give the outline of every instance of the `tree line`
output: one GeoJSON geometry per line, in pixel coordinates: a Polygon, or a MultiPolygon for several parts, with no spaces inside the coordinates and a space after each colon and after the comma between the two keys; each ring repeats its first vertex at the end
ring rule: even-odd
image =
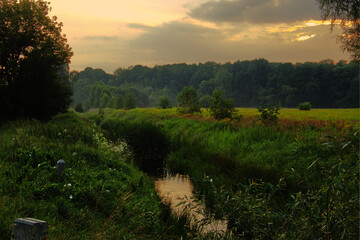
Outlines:
{"type": "Polygon", "coordinates": [[[166,97],[170,99],[172,106],[177,104],[176,98],[183,88],[192,86],[196,89],[202,107],[208,107],[208,100],[214,90],[220,90],[228,97],[234,99],[235,107],[255,107],[268,104],[284,107],[296,107],[302,102],[310,102],[314,108],[359,108],[359,65],[355,61],[348,63],[344,61],[335,62],[331,60],[325,60],[318,62],[294,63],[271,63],[264,59],[257,59],[250,61],[240,61],[222,64],[210,62],[195,64],[172,64],[150,67],[138,65],[127,68],[117,68],[113,74],[109,74],[100,69],[87,68],[80,72],[75,72],[72,82],[74,93],[74,103],[82,103],[86,109],[102,107],[123,108],[128,108],[127,103],[130,102],[138,107],[153,107],[158,105],[159,99],[166,97]]]}

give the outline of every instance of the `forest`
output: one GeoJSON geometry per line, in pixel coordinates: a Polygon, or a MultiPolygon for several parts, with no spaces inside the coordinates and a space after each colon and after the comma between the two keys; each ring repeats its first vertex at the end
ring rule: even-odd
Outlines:
{"type": "Polygon", "coordinates": [[[227,97],[233,98],[236,107],[256,107],[267,104],[276,105],[280,107],[296,107],[302,102],[310,102],[314,108],[359,108],[359,66],[355,61],[348,63],[344,61],[335,62],[329,59],[318,62],[294,63],[277,63],[269,62],[265,59],[257,59],[255,60],[221,64],[213,62],[194,64],[172,64],[150,67],[139,65],[116,69],[113,74],[109,74],[101,69],[86,68],[82,71],[72,73],[72,82],[74,93],[74,99],[73,104],[81,103],[85,110],[92,108],[107,107],[119,109],[126,108],[126,102],[133,101],[137,107],[157,107],[160,97],[168,97],[174,107],[176,104],[176,96],[186,86],[193,86],[197,91],[202,107],[208,107],[207,99],[211,96],[214,90],[224,91],[227,97]]]}

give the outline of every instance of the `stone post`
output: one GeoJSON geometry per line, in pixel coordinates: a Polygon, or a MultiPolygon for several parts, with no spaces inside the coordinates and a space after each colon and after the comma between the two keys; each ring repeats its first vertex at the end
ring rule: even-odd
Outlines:
{"type": "Polygon", "coordinates": [[[30,218],[17,218],[19,219],[15,219],[12,231],[11,239],[14,240],[47,240],[48,238],[48,223],[44,221],[39,220],[30,218]]]}
{"type": "Polygon", "coordinates": [[[60,176],[62,175],[65,170],[65,161],[62,159],[60,159],[57,163],[57,175],[60,176]]]}

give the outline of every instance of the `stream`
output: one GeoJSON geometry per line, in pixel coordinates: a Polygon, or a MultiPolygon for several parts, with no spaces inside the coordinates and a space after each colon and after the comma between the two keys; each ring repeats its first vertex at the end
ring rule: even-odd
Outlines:
{"type": "Polygon", "coordinates": [[[190,218],[190,224],[201,223],[200,231],[203,233],[214,232],[226,232],[227,228],[227,220],[213,220],[210,222],[205,222],[205,218],[204,211],[205,213],[204,205],[200,204],[198,200],[194,199],[194,188],[190,180],[189,176],[180,174],[172,175],[166,172],[163,177],[159,178],[155,181],[155,188],[163,202],[164,203],[169,204],[172,212],[176,217],[184,213],[188,214],[190,218]]]}

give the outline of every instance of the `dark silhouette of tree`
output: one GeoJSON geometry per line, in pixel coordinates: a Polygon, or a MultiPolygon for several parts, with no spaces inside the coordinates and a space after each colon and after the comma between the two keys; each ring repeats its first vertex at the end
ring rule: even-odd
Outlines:
{"type": "Polygon", "coordinates": [[[342,49],[348,51],[351,55],[352,59],[360,62],[360,0],[316,0],[319,2],[322,12],[322,16],[323,20],[331,20],[333,27],[336,20],[340,20],[343,31],[342,35],[338,36],[338,40],[341,44],[342,49]]]}
{"type": "Polygon", "coordinates": [[[62,23],[58,23],[55,17],[50,18],[48,15],[50,11],[49,3],[41,0],[1,0],[0,5],[0,99],[3,103],[1,107],[0,114],[3,118],[34,117],[39,119],[46,120],[57,113],[66,111],[71,101],[72,91],[69,81],[69,71],[68,66],[72,53],[71,49],[67,43],[65,36],[61,33],[62,23]]]}

